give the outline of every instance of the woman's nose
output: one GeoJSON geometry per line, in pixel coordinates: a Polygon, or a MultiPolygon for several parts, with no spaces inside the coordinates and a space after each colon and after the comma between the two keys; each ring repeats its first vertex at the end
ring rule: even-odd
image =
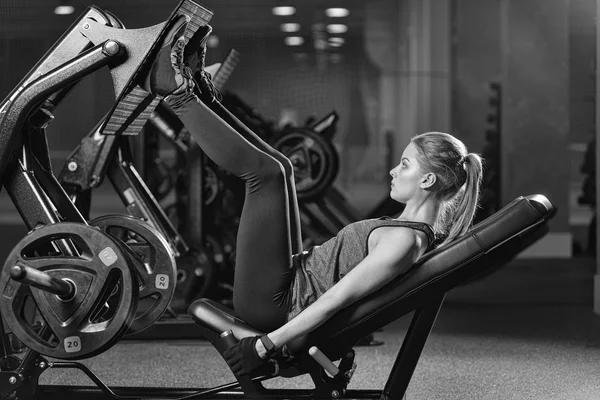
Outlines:
{"type": "Polygon", "coordinates": [[[391,178],[395,178],[395,170],[393,169],[391,170],[390,170],[389,174],[393,177],[391,178]]]}

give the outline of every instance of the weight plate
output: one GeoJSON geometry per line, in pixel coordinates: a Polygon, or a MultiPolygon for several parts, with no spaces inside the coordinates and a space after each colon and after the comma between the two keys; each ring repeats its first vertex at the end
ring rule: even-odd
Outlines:
{"type": "Polygon", "coordinates": [[[13,333],[28,347],[41,354],[61,359],[81,359],[99,354],[116,343],[132,321],[137,305],[137,297],[132,290],[138,286],[135,277],[131,272],[129,257],[118,243],[108,235],[93,227],[81,223],[63,222],[40,227],[32,231],[19,241],[8,255],[0,276],[0,312],[13,333]],[[76,293],[73,299],[65,301],[50,293],[13,280],[10,276],[10,268],[19,264],[43,271],[54,277],[70,281],[76,286],[76,293]],[[104,313],[104,318],[98,319],[99,312],[117,287],[121,288],[118,295],[118,308],[111,313],[104,313]],[[44,324],[42,329],[35,328],[42,320],[44,324]],[[71,249],[67,253],[60,249],[71,249]]]}
{"type": "MultiPolygon", "coordinates": [[[[157,230],[148,223],[132,216],[122,215],[106,215],[93,220],[88,223],[98,228],[124,243],[129,250],[136,271],[139,284],[139,301],[135,316],[127,333],[131,334],[139,332],[147,328],[157,321],[167,309],[172,299],[176,285],[176,263],[174,254],[168,242],[157,230]]],[[[110,305],[115,301],[109,301],[110,305]]]]}
{"type": "Polygon", "coordinates": [[[289,158],[293,166],[296,191],[298,199],[308,201],[320,196],[327,189],[332,185],[337,175],[339,162],[337,153],[331,141],[308,129],[295,128],[294,130],[287,133],[282,136],[274,142],[273,147],[289,158]]]}

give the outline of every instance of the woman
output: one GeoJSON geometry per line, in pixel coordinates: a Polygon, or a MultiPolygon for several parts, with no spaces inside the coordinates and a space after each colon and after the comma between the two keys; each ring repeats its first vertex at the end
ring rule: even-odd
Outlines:
{"type": "Polygon", "coordinates": [[[233,301],[236,314],[252,326],[269,334],[243,339],[223,354],[235,374],[243,375],[259,367],[281,347],[315,329],[340,310],[381,287],[406,271],[430,248],[448,242],[469,230],[477,205],[482,172],[482,161],[478,155],[467,152],[463,143],[449,134],[432,132],[415,136],[404,151],[399,165],[391,171],[390,197],[407,205],[398,219],[385,218],[361,221],[351,224],[340,231],[337,236],[307,252],[302,252],[298,210],[294,186],[293,170],[289,160],[265,143],[220,105],[208,75],[204,71],[205,42],[212,28],[202,26],[186,46],[182,34],[186,20],[177,21],[144,82],[146,89],[165,98],[166,102],[179,117],[208,157],[221,167],[244,180],[246,184],[246,196],[239,224],[233,301]],[[199,83],[191,78],[198,68],[199,83]]]}

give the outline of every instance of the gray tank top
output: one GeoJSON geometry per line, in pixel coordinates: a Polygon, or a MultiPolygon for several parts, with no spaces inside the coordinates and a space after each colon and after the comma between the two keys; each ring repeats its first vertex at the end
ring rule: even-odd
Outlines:
{"type": "Polygon", "coordinates": [[[379,219],[371,219],[363,220],[347,225],[334,237],[319,246],[315,246],[309,250],[293,256],[293,268],[295,273],[291,289],[291,303],[287,318],[291,320],[333,286],[368,255],[368,239],[371,232],[377,228],[387,226],[407,227],[425,232],[428,238],[428,245],[427,252],[431,248],[434,242],[434,234],[430,225],[424,223],[404,221],[397,221],[388,217],[383,217],[379,219]]]}

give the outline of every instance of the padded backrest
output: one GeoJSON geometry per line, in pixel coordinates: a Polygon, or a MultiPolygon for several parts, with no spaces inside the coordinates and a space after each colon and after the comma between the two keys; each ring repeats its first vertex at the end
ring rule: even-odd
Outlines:
{"type": "Polygon", "coordinates": [[[472,228],[469,232],[453,242],[429,252],[405,274],[371,295],[367,296],[341,311],[321,326],[307,335],[287,345],[291,352],[297,352],[305,349],[309,346],[316,345],[333,360],[339,358],[361,338],[412,311],[423,306],[445,294],[448,290],[473,278],[491,268],[505,264],[525,248],[547,232],[545,221],[553,215],[554,209],[550,202],[542,195],[534,195],[526,198],[520,197],[472,228]]]}

